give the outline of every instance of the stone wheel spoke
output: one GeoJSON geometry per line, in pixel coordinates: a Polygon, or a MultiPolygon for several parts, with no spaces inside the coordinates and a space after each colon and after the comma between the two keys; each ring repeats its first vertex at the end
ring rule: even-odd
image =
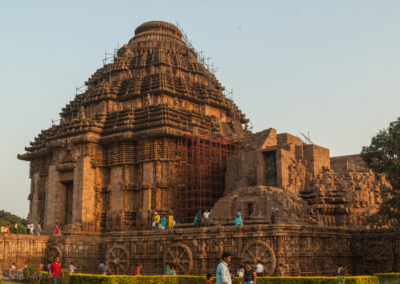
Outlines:
{"type": "Polygon", "coordinates": [[[168,250],[168,253],[171,257],[172,262],[176,257],[175,256],[171,250],[168,250]]]}
{"type": "Polygon", "coordinates": [[[176,265],[179,267],[183,274],[187,273],[186,272],[186,269],[179,263],[176,265]]]}
{"type": "Polygon", "coordinates": [[[182,247],[182,251],[179,255],[178,259],[182,258],[186,252],[182,247]]]}

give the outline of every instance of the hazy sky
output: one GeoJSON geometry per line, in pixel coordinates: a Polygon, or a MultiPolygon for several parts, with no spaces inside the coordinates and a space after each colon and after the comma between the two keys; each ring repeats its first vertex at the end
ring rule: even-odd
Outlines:
{"type": "Polygon", "coordinates": [[[57,119],[62,107],[75,97],[75,86],[80,86],[101,66],[105,51],[112,52],[114,48],[128,42],[134,35],[135,28],[145,21],[156,20],[179,22],[197,50],[205,52],[218,68],[216,75],[227,89],[233,89],[233,99],[253,123],[255,131],[273,127],[280,132],[288,132],[296,135],[309,132],[313,143],[330,148],[332,156],[359,153],[363,145],[369,144],[371,137],[400,115],[399,75],[400,61],[400,1],[369,1],[365,0],[305,1],[242,1],[85,1],[2,1],[0,12],[0,92],[2,105],[0,115],[0,175],[1,187],[0,208],[24,216],[28,214],[29,164],[16,158],[41,130],[51,126],[51,119],[57,119]]]}

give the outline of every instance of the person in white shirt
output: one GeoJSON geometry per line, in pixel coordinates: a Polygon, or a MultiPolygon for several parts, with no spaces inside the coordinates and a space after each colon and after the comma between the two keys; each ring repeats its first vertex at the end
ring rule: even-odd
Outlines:
{"type": "Polygon", "coordinates": [[[207,228],[209,225],[210,220],[209,222],[210,213],[207,209],[203,214],[204,222],[204,224],[207,228]]]}
{"type": "Polygon", "coordinates": [[[231,261],[231,254],[228,252],[224,252],[222,255],[222,260],[219,264],[217,268],[216,275],[217,284],[232,284],[231,274],[230,274],[228,265],[231,261]]]}
{"type": "Polygon", "coordinates": [[[259,277],[263,276],[264,268],[264,267],[260,260],[258,258],[256,266],[256,272],[258,277],[259,277]]]}
{"type": "Polygon", "coordinates": [[[71,262],[68,267],[69,273],[75,273],[76,267],[74,264],[74,263],[71,262]]]}

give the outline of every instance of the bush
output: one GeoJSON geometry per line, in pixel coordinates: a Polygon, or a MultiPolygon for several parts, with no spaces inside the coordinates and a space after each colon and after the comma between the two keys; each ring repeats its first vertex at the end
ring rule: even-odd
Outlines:
{"type": "Polygon", "coordinates": [[[378,273],[373,275],[377,276],[379,278],[379,282],[382,284],[395,284],[400,283],[400,273],[378,273]]]}
{"type": "Polygon", "coordinates": [[[23,270],[23,274],[24,280],[30,283],[39,284],[40,282],[40,274],[38,268],[35,266],[29,266],[23,270]]]}
{"type": "Polygon", "coordinates": [[[81,283],[98,284],[115,284],[119,283],[126,284],[158,284],[162,283],[169,284],[204,284],[207,278],[203,276],[162,276],[164,275],[150,276],[145,275],[139,276],[126,276],[128,275],[121,276],[117,275],[113,276],[107,275],[102,275],[80,274],[78,273],[70,275],[70,282],[68,283],[75,284],[81,283]]]}
{"type": "Polygon", "coordinates": [[[348,277],[345,277],[345,284],[379,284],[379,278],[376,276],[352,276],[348,277]]]}

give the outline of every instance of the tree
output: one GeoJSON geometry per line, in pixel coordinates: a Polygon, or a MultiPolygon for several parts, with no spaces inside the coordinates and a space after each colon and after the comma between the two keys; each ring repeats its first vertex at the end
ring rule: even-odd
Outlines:
{"type": "Polygon", "coordinates": [[[17,222],[18,226],[18,233],[25,233],[26,231],[27,220],[24,218],[19,217],[9,212],[2,210],[0,210],[0,226],[9,224],[11,227],[12,228],[11,231],[14,232],[14,226],[17,222]]]}
{"type": "Polygon", "coordinates": [[[388,128],[379,131],[377,135],[373,137],[369,146],[364,146],[361,153],[363,159],[371,169],[378,173],[385,174],[388,180],[392,185],[393,189],[388,198],[383,201],[377,213],[371,215],[367,218],[367,222],[374,227],[391,227],[400,229],[400,117],[395,121],[391,122],[388,128]]]}

